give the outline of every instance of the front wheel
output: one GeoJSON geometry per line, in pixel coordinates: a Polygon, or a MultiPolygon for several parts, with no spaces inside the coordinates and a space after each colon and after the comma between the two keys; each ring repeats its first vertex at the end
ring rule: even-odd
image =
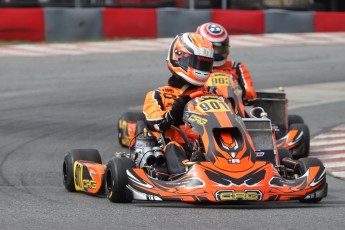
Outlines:
{"type": "MultiPolygon", "coordinates": [[[[294,169],[294,174],[301,176],[305,174],[309,169],[310,167],[314,167],[317,166],[321,168],[324,168],[324,166],[322,162],[319,159],[315,158],[302,158],[298,160],[297,161],[296,165],[294,169]]],[[[317,203],[321,201],[322,200],[322,196],[321,198],[303,199],[300,200],[300,202],[305,203],[317,203]]],[[[323,182],[326,183],[326,182],[327,181],[323,182]]]]}
{"type": "Polygon", "coordinates": [[[127,203],[131,202],[131,198],[126,195],[126,187],[128,183],[128,177],[126,171],[131,168],[135,168],[135,163],[130,158],[126,158],[125,157],[121,158],[112,158],[108,163],[106,167],[106,176],[105,174],[106,182],[106,189],[107,197],[111,202],[118,203],[127,203]]]}
{"type": "Polygon", "coordinates": [[[71,150],[65,155],[63,165],[63,183],[66,189],[70,192],[75,192],[74,175],[74,162],[80,160],[85,160],[101,164],[102,163],[100,154],[98,150],[94,149],[74,149],[72,150],[71,150]]]}

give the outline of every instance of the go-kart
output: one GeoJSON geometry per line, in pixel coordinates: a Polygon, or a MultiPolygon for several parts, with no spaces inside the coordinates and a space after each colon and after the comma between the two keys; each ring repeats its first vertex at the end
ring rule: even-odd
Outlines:
{"type": "Polygon", "coordinates": [[[262,117],[254,117],[254,110],[249,118],[240,118],[222,97],[206,95],[200,91],[191,95],[191,99],[185,107],[183,119],[186,124],[182,127],[174,127],[183,137],[191,152],[197,151],[203,154],[205,160],[184,162],[187,171],[180,174],[171,175],[167,169],[166,162],[162,148],[165,144],[164,133],[157,141],[145,128],[136,135],[133,147],[129,154],[121,153],[111,159],[106,165],[102,165],[99,153],[95,150],[72,150],[65,157],[63,165],[63,183],[68,191],[81,191],[93,194],[102,194],[104,190],[110,202],[129,202],[133,200],[146,200],[196,202],[262,201],[275,201],[298,200],[309,203],[316,203],[326,196],[328,189],[325,168],[320,160],[313,158],[302,158],[296,161],[291,159],[291,153],[283,148],[276,148],[272,126],[262,108],[252,108],[256,110],[261,110],[262,117]]]}

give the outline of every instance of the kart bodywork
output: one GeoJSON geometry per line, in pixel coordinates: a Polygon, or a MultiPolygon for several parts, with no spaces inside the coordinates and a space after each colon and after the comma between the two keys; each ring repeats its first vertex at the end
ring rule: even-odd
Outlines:
{"type": "MultiPolygon", "coordinates": [[[[73,151],[66,155],[63,168],[65,188],[69,191],[82,191],[94,194],[100,194],[103,187],[109,200],[113,202],[129,202],[133,200],[151,200],[193,202],[262,201],[275,201],[296,200],[313,203],[319,202],[322,198],[327,196],[327,188],[325,168],[319,159],[312,158],[303,158],[295,161],[278,149],[275,142],[275,136],[270,121],[267,117],[251,118],[242,118],[235,113],[224,98],[215,96],[201,96],[201,94],[195,94],[193,99],[186,105],[183,118],[186,126],[190,126],[193,131],[193,135],[180,130],[191,151],[199,150],[205,157],[204,161],[185,162],[186,171],[178,175],[170,175],[164,163],[159,165],[157,160],[148,160],[162,155],[156,155],[152,149],[162,147],[158,144],[163,142],[152,142],[148,145],[142,144],[133,146],[134,151],[129,154],[120,154],[112,159],[105,165],[79,156],[75,157],[73,151]],[[153,147],[151,143],[155,143],[159,146],[153,147]]],[[[150,136],[145,130],[142,135],[148,140],[150,136]]]]}

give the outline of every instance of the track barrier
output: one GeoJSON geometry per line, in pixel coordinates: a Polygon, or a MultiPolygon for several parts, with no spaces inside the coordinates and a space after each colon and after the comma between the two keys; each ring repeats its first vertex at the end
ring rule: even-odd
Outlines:
{"type": "Polygon", "coordinates": [[[221,24],[229,31],[230,35],[239,34],[287,33],[326,32],[336,32],[345,31],[345,12],[329,12],[295,11],[273,9],[264,11],[200,9],[195,10],[174,8],[142,8],[138,9],[132,8],[60,8],[48,7],[46,8],[6,8],[0,9],[0,40],[45,41],[69,41],[122,38],[150,38],[173,37],[179,33],[195,31],[198,25],[211,21],[221,24]]]}

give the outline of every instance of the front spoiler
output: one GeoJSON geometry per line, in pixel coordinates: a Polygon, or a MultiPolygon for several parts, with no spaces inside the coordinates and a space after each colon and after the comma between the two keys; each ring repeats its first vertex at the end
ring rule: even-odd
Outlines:
{"type": "Polygon", "coordinates": [[[271,163],[265,162],[256,162],[254,166],[246,171],[238,172],[232,172],[219,169],[209,162],[201,162],[191,167],[189,171],[178,179],[173,181],[162,181],[150,177],[141,169],[131,169],[127,170],[128,180],[129,183],[127,187],[128,192],[134,200],[176,201],[189,202],[218,202],[241,201],[280,201],[322,198],[327,196],[328,186],[326,182],[326,175],[324,167],[312,167],[302,176],[294,180],[286,180],[282,178],[271,163]]]}

